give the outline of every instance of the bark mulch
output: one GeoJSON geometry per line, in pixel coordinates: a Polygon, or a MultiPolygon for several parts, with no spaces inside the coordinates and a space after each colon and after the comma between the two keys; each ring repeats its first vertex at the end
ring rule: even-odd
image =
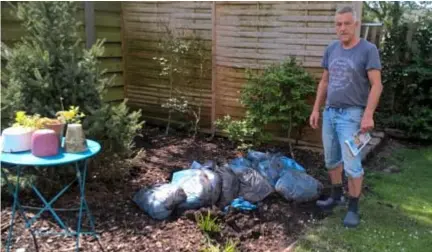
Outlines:
{"type": "MultiPolygon", "coordinates": [[[[142,149],[129,163],[127,167],[118,167],[123,174],[115,182],[109,183],[99,178],[104,176],[90,169],[86,189],[86,197],[95,220],[96,229],[100,234],[100,241],[83,235],[80,240],[80,251],[201,251],[207,243],[204,235],[198,227],[194,218],[195,211],[174,214],[170,219],[163,221],[153,220],[136,206],[131,200],[133,194],[143,186],[168,182],[173,172],[182,169],[188,168],[194,160],[201,162],[210,159],[222,162],[235,157],[236,151],[226,139],[222,138],[207,139],[208,136],[198,136],[195,140],[178,132],[165,137],[163,129],[148,127],[137,141],[137,147],[142,149]]],[[[204,213],[208,210],[219,219],[223,229],[214,240],[222,244],[231,239],[238,241],[238,251],[282,251],[297,239],[308,225],[324,217],[315,207],[314,202],[299,204],[288,202],[276,194],[273,194],[258,204],[258,210],[250,212],[232,211],[225,214],[216,208],[205,208],[198,210],[204,213]]],[[[322,155],[313,151],[295,150],[296,161],[305,167],[310,174],[327,184],[327,176],[324,168],[322,155]]],[[[75,239],[70,237],[36,237],[38,251],[74,251],[75,239]]],[[[18,216],[14,230],[13,249],[24,248],[28,251],[36,251],[34,239],[29,231],[25,229],[22,217],[18,216]]],[[[8,231],[7,226],[10,221],[12,200],[8,194],[2,193],[1,219],[2,225],[2,244],[5,244],[8,231]]],[[[44,214],[42,219],[36,220],[35,227],[50,231],[59,229],[49,214],[44,214]]],[[[79,195],[77,190],[73,190],[57,201],[54,207],[66,207],[76,203],[79,195]]],[[[288,146],[276,146],[272,145],[258,149],[280,151],[289,156],[288,146]]],[[[61,217],[74,228],[75,213],[62,213],[61,217]]],[[[32,193],[24,192],[22,197],[33,205],[40,204],[32,193]]],[[[97,167],[103,173],[105,169],[97,167]]]]}

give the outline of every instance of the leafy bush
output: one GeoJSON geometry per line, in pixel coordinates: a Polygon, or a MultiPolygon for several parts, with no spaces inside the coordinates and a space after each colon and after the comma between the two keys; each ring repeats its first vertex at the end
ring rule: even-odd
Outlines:
{"type": "Polygon", "coordinates": [[[248,140],[253,140],[253,138],[259,130],[253,126],[248,115],[246,115],[245,119],[239,120],[233,120],[228,114],[221,119],[216,120],[215,124],[218,128],[222,129],[223,132],[227,134],[229,140],[237,144],[237,149],[247,149],[251,147],[251,144],[247,144],[248,140]]]}
{"type": "MultiPolygon", "coordinates": [[[[268,138],[265,134],[265,127],[271,124],[280,124],[287,132],[287,137],[291,138],[293,129],[301,130],[307,121],[311,108],[307,101],[310,96],[314,94],[315,90],[315,82],[313,77],[303,68],[297,64],[296,59],[292,57],[279,64],[272,65],[266,68],[263,73],[255,74],[248,70],[247,75],[248,80],[241,92],[240,102],[246,107],[248,124],[257,129],[252,132],[258,139],[262,137],[264,139],[268,138]]],[[[245,131],[240,130],[243,134],[245,131]]]]}
{"type": "Polygon", "coordinates": [[[55,117],[56,112],[77,105],[87,118],[83,121],[88,136],[104,140],[109,147],[115,147],[116,153],[128,153],[134,136],[144,123],[139,121],[140,110],[130,114],[124,103],[114,105],[102,102],[106,91],[111,85],[113,78],[107,76],[106,71],[101,68],[98,58],[102,56],[104,51],[103,41],[99,41],[89,49],[84,49],[80,36],[81,23],[76,19],[78,11],[76,2],[25,2],[18,4],[17,15],[26,31],[26,36],[11,49],[7,50],[2,44],[2,55],[7,62],[2,78],[2,120],[3,126],[10,125],[14,113],[21,110],[31,114],[39,114],[44,117],[55,117]]]}
{"type": "Polygon", "coordinates": [[[377,111],[378,121],[382,126],[394,128],[405,131],[412,137],[429,140],[432,140],[432,61],[432,22],[425,19],[421,22],[417,24],[417,28],[413,32],[413,37],[411,46],[405,42],[409,31],[409,25],[405,23],[392,28],[386,36],[384,47],[382,52],[383,68],[383,80],[384,90],[380,105],[377,111]]]}

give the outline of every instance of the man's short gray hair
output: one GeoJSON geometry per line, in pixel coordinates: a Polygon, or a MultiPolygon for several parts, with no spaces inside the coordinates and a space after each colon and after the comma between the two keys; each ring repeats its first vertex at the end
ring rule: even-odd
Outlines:
{"type": "Polygon", "coordinates": [[[354,20],[358,21],[357,20],[357,16],[356,12],[353,7],[349,6],[344,6],[342,7],[338,9],[337,8],[336,14],[339,14],[352,13],[354,20]]]}

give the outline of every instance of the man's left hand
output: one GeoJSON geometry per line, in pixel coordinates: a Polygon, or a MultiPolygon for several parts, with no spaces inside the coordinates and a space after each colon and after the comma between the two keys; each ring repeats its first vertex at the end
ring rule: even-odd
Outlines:
{"type": "Polygon", "coordinates": [[[362,119],[361,124],[361,132],[363,133],[371,131],[374,127],[374,123],[373,116],[372,116],[365,114],[362,119]]]}

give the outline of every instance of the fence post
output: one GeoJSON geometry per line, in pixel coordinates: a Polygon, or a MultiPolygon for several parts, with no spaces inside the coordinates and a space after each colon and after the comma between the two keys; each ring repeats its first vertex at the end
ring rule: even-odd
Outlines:
{"type": "Polygon", "coordinates": [[[85,1],[84,3],[85,17],[85,23],[86,43],[86,48],[91,48],[94,43],[95,43],[96,39],[95,29],[94,10],[94,5],[93,1],[85,1]]]}
{"type": "Polygon", "coordinates": [[[216,70],[217,72],[216,65],[216,3],[217,2],[213,1],[212,6],[212,90],[212,96],[211,117],[211,129],[212,135],[214,135],[216,131],[215,125],[216,117],[216,90],[217,84],[216,79],[217,75],[216,70]]]}
{"type": "Polygon", "coordinates": [[[363,1],[356,1],[352,3],[355,11],[357,15],[357,19],[359,23],[359,29],[357,29],[356,34],[356,36],[360,37],[360,35],[362,24],[362,11],[363,1]]]}

